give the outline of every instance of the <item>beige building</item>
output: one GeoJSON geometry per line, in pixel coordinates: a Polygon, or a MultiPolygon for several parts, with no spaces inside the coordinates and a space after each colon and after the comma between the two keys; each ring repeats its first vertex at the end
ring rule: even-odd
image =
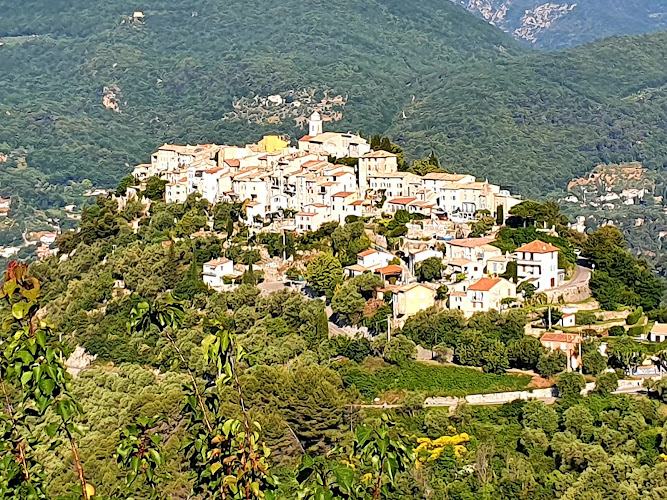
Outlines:
{"type": "Polygon", "coordinates": [[[462,310],[467,318],[478,312],[487,312],[491,310],[502,311],[504,308],[502,303],[504,299],[516,298],[516,285],[507,280],[500,278],[492,278],[484,277],[475,282],[464,291],[453,292],[450,296],[450,309],[462,310]]]}
{"type": "Polygon", "coordinates": [[[398,159],[395,154],[384,151],[371,151],[360,157],[358,166],[359,170],[359,188],[363,191],[369,187],[368,179],[370,176],[394,173],[398,172],[398,159]]]}
{"type": "Polygon", "coordinates": [[[411,284],[396,287],[392,287],[391,290],[393,292],[392,301],[395,319],[402,323],[410,317],[421,311],[434,306],[436,301],[436,292],[431,286],[420,283],[415,283],[411,284]]]}

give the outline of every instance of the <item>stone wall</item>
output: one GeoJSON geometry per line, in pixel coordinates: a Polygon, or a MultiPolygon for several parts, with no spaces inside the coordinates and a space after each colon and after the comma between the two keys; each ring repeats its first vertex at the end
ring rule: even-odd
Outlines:
{"type": "Polygon", "coordinates": [[[544,292],[552,303],[556,303],[561,296],[565,303],[575,303],[584,301],[592,296],[588,283],[576,286],[570,287],[563,289],[559,289],[547,291],[544,292]]]}

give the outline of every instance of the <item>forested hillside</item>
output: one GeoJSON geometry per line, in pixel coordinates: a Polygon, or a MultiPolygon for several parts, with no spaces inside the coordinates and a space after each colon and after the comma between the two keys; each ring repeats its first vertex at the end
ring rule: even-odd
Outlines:
{"type": "Polygon", "coordinates": [[[469,172],[509,186],[521,194],[538,195],[564,189],[572,177],[579,177],[596,164],[638,160],[650,168],[661,169],[667,162],[667,69],[656,61],[667,61],[667,32],[630,38],[614,38],[561,53],[537,53],[492,64],[475,64],[452,75],[437,75],[431,79],[431,91],[406,110],[407,120],[397,120],[391,131],[407,147],[421,155],[435,149],[443,164],[453,170],[469,172]]]}

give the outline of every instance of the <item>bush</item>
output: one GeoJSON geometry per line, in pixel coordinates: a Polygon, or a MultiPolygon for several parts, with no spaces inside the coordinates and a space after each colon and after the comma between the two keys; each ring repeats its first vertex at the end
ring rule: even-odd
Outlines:
{"type": "Polygon", "coordinates": [[[437,361],[443,363],[452,363],[454,356],[454,349],[450,347],[445,344],[439,344],[434,347],[433,350],[435,354],[437,361]]]}
{"type": "Polygon", "coordinates": [[[601,393],[608,394],[613,392],[618,389],[618,375],[614,372],[606,372],[601,374],[597,377],[596,384],[596,390],[601,393]]]}
{"type": "Polygon", "coordinates": [[[637,325],[630,328],[627,333],[629,337],[640,337],[644,335],[645,331],[645,327],[641,325],[637,325]]]}
{"type": "Polygon", "coordinates": [[[636,325],[638,321],[642,318],[643,314],[643,310],[642,306],[639,306],[638,308],[629,315],[628,316],[626,320],[626,324],[629,325],[636,325]]]}
{"type": "Polygon", "coordinates": [[[583,375],[576,372],[567,372],[562,374],[558,377],[556,385],[562,398],[567,399],[577,398],[581,396],[581,391],[586,387],[586,381],[583,375]]]}
{"type": "Polygon", "coordinates": [[[616,325],[617,326],[612,326],[609,331],[609,335],[611,336],[618,337],[626,335],[626,331],[624,327],[616,325]]]}
{"type": "Polygon", "coordinates": [[[575,319],[576,325],[592,325],[598,322],[598,319],[595,313],[588,311],[583,311],[575,313],[575,319]]]}
{"type": "Polygon", "coordinates": [[[396,335],[391,340],[384,348],[383,355],[384,358],[387,362],[395,364],[403,364],[410,360],[415,359],[417,354],[417,350],[416,345],[413,341],[402,335],[396,335]]]}
{"type": "Polygon", "coordinates": [[[566,356],[562,351],[558,350],[545,355],[542,355],[539,360],[536,367],[537,371],[544,377],[551,377],[563,371],[566,367],[567,360],[566,356]]]}

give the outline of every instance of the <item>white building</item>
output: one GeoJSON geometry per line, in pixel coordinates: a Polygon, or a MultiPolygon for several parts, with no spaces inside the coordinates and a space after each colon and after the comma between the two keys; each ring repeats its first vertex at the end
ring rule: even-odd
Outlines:
{"type": "Polygon", "coordinates": [[[231,260],[224,258],[218,258],[207,262],[203,265],[202,278],[203,282],[208,286],[214,289],[222,289],[224,285],[223,277],[235,277],[236,275],[234,271],[234,264],[231,260]]]}
{"type": "Polygon", "coordinates": [[[648,339],[650,342],[661,343],[667,341],[667,324],[656,323],[651,330],[648,335],[648,339]]]}
{"type": "Polygon", "coordinates": [[[546,290],[555,288],[561,284],[564,278],[564,271],[558,267],[558,262],[559,248],[540,240],[536,240],[528,244],[517,248],[515,254],[517,265],[517,274],[519,282],[528,281],[535,285],[537,290],[546,290]]]}

